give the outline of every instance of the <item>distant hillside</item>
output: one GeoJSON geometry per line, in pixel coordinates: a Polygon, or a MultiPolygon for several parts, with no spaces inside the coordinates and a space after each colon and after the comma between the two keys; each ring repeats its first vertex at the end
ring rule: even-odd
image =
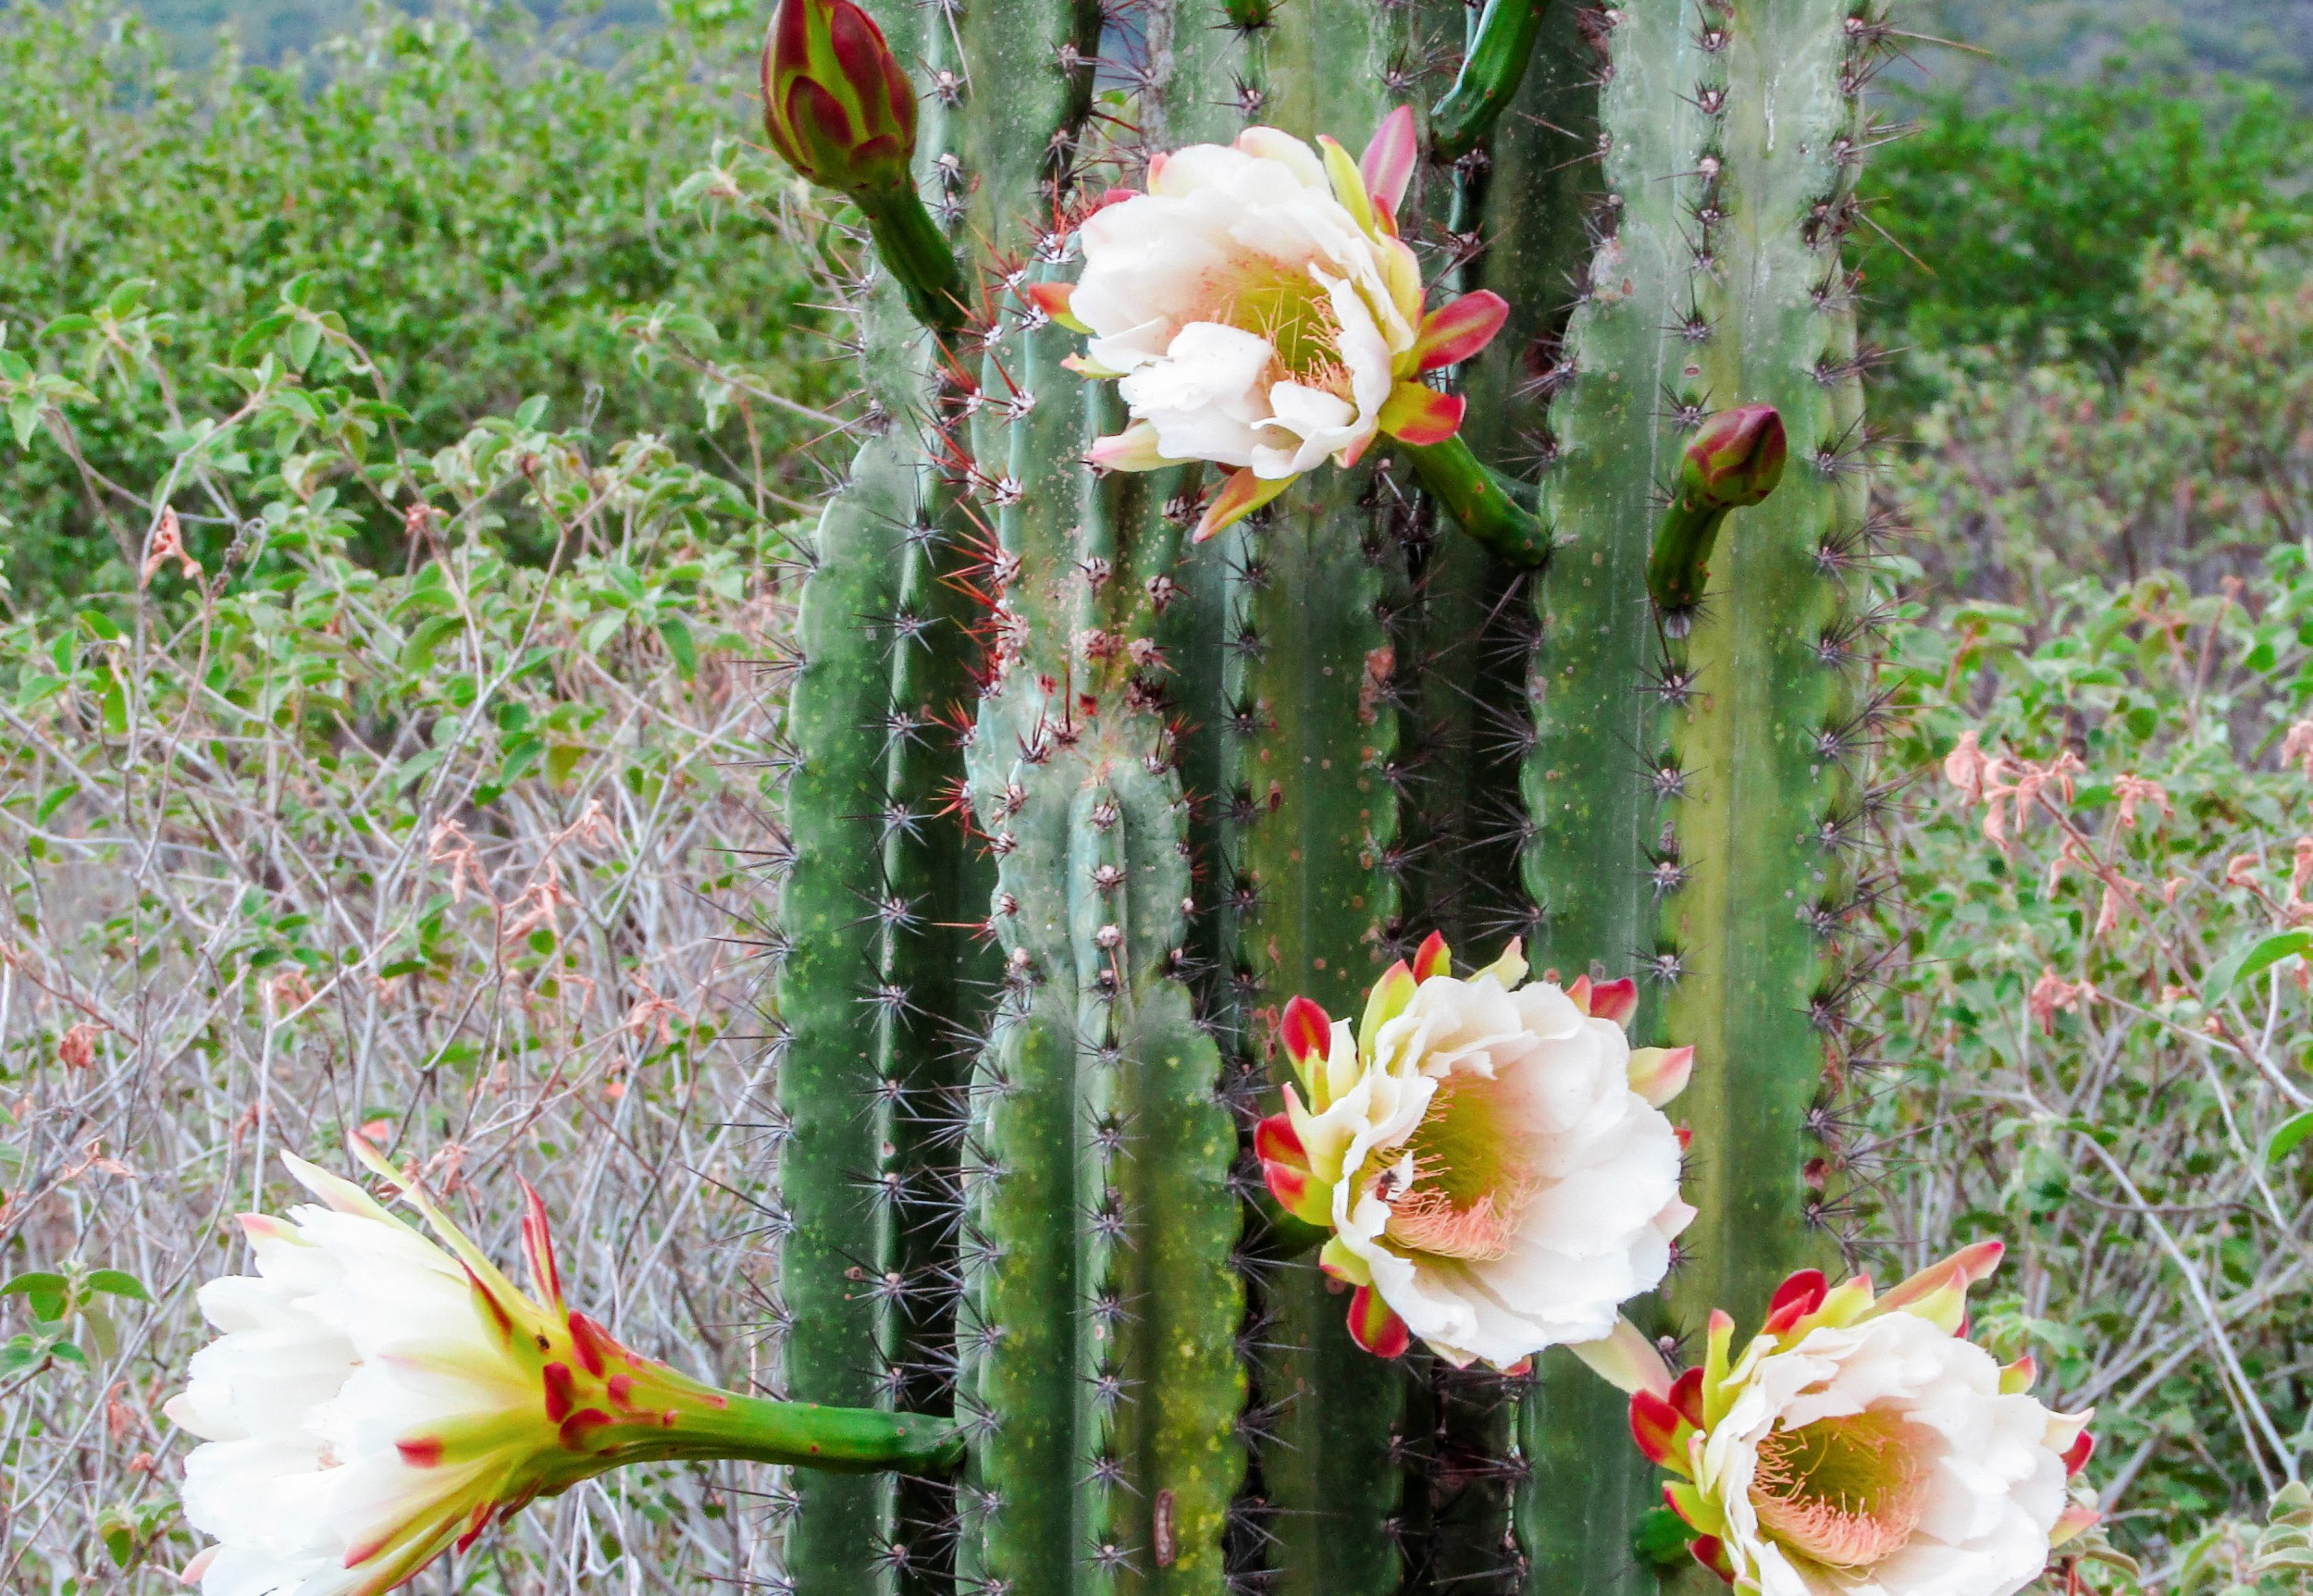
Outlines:
{"type": "Polygon", "coordinates": [[[1940,85],[1958,86],[2014,72],[2083,80],[2092,77],[2109,56],[2125,51],[2138,67],[2236,73],[2263,80],[2304,99],[2313,100],[2313,0],[1899,0],[1894,12],[1899,27],[1991,50],[1997,60],[1984,63],[1957,51],[1918,46],[1918,58],[1940,85]]]}
{"type": "MultiPolygon", "coordinates": [[[[2033,75],[2091,76],[2105,58],[2148,28],[2165,36],[2151,49],[2133,52],[2141,64],[2236,72],[2263,79],[2313,100],[2313,0],[1898,0],[1894,12],[1900,27],[1975,45],[1995,52],[1994,81],[2004,68],[2033,75]]],[[[252,57],[270,61],[291,52],[304,52],[357,19],[363,0],[142,0],[146,17],[197,56],[223,25],[234,25],[252,57]]],[[[659,16],[656,0],[527,0],[543,20],[583,20],[593,26],[649,24],[659,16]]],[[[1939,84],[1977,81],[1986,68],[1960,53],[1923,45],[1918,58],[1939,84]]],[[[425,11],[424,0],[407,8],[425,11]]]]}
{"type": "MultiPolygon", "coordinates": [[[[221,28],[232,28],[250,59],[272,64],[289,54],[309,54],[320,42],[347,31],[359,21],[365,0],[134,0],[148,20],[177,43],[179,56],[194,60],[205,55],[221,28]]],[[[652,25],[659,19],[658,0],[528,0],[528,8],[544,22],[570,21],[589,27],[652,25]]],[[[423,15],[433,8],[425,0],[406,0],[389,8],[423,15]]]]}

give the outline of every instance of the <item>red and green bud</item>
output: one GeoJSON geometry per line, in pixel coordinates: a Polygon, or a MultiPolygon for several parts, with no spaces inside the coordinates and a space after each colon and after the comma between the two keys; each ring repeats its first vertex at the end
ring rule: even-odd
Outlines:
{"type": "Polygon", "coordinates": [[[773,146],[799,174],[819,185],[854,196],[889,192],[909,187],[917,114],[915,90],[874,22],[850,0],[778,0],[761,64],[766,132],[773,146]]]}
{"type": "Polygon", "coordinates": [[[1787,455],[1787,433],[1779,414],[1772,405],[1753,404],[1714,414],[1705,420],[1683,452],[1679,496],[1695,508],[1742,508],[1761,503],[1778,484],[1787,455]]]}
{"type": "Polygon", "coordinates": [[[1778,485],[1787,455],[1787,438],[1780,414],[1772,405],[1751,404],[1712,414],[1701,424],[1683,452],[1676,494],[1659,526],[1648,572],[1649,592],[1670,636],[1683,636],[1702,600],[1708,580],[1708,564],[1721,524],[1732,510],[1759,505],[1778,485]]]}

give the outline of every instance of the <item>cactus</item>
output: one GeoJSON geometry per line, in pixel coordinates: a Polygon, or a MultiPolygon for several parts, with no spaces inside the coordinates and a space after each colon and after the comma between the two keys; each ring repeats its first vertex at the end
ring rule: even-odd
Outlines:
{"type": "Polygon", "coordinates": [[[1634,1040],[1697,1043],[1693,1244],[1661,1301],[1632,1309],[1651,1332],[1692,1330],[1705,1304],[1754,1313],[1775,1278],[1822,1254],[1837,1204],[1838,1150],[1806,1140],[1838,1079],[1852,963],[1840,951],[1868,815],[1859,368],[1839,251],[1878,24],[1846,0],[1644,0],[1609,11],[1492,0],[1473,19],[1455,0],[876,0],[869,8],[921,85],[912,194],[854,192],[875,244],[856,284],[871,402],[857,455],[811,539],[786,737],[776,1196],[785,1395],[955,1415],[970,1455],[952,1480],[797,1478],[784,1554],[795,1591],[1169,1592],[1637,1590],[1631,1530],[1654,1495],[1616,1394],[1555,1349],[1526,1378],[1454,1372],[1420,1351],[1392,1362],[1354,1345],[1327,1282],[1247,1175],[1243,1144],[1283,1074],[1278,1015],[1296,994],[1350,1014],[1388,962],[1442,923],[1472,952],[1523,934],[1538,971],[1644,977],[1634,1040]],[[1432,157],[1397,218],[1435,278],[1507,300],[1509,332],[1454,373],[1468,419],[1449,440],[1381,441],[1354,467],[1322,466],[1208,542],[1190,538],[1217,486],[1201,465],[1100,474],[1083,457],[1127,421],[1117,391],[1062,365],[1083,347],[1047,291],[1074,278],[1071,227],[1107,187],[1138,183],[1153,153],[1265,124],[1354,146],[1395,106],[1434,107],[1432,157]],[[1797,455],[1772,499],[1726,492],[1688,444],[1713,414],[1772,404],[1797,455]]]}

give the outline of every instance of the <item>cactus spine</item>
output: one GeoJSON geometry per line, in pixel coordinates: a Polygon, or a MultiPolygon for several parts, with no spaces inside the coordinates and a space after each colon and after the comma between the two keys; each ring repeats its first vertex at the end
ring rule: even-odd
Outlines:
{"type": "Polygon", "coordinates": [[[1617,1396],[1556,1353],[1521,1382],[1364,1354],[1310,1261],[1265,1262],[1258,1221],[1241,1242],[1241,1111],[1266,1109],[1277,1008],[1298,993],[1350,1016],[1384,963],[1442,922],[1476,954],[1523,933],[1538,971],[1647,975],[1634,1040],[1697,1043],[1693,1254],[1649,1328],[1687,1329],[1707,1303],[1755,1313],[1767,1281],[1822,1250],[1824,1152],[1801,1141],[1849,982],[1836,947],[1863,823],[1856,563],[1862,528],[1854,344],[1838,254],[1873,25],[1837,0],[1643,0],[1608,12],[1494,0],[1474,19],[1450,0],[879,0],[872,9],[928,93],[915,169],[975,289],[972,324],[942,340],[913,328],[887,279],[865,295],[873,426],[815,537],[792,704],[778,1175],[787,1394],[957,1413],[971,1460],[948,1486],[798,1478],[785,1554],[797,1591],[1109,1592],[1638,1591],[1629,1527],[1653,1495],[1617,1396]],[[1203,468],[1095,477],[1082,455],[1124,420],[1115,395],[1061,366],[1080,346],[1021,291],[1074,273],[1063,219],[1159,150],[1266,124],[1356,144],[1392,105],[1440,101],[1441,147],[1403,221],[1431,271],[1508,299],[1510,330],[1461,375],[1477,459],[1526,485],[1486,546],[1462,538],[1419,484],[1452,485],[1409,448],[1310,476],[1250,521],[1192,549],[1203,468]],[[1705,413],[1755,401],[1776,404],[1791,427],[1792,480],[1726,525],[1690,626],[1660,625],[1646,586],[1662,495],[1705,413]]]}

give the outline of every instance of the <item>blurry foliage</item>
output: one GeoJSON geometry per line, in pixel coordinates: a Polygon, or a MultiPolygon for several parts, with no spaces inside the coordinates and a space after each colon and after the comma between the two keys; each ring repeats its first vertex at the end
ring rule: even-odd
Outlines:
{"type": "MultiPolygon", "coordinates": [[[[1886,762],[1920,782],[1896,831],[1899,880],[1886,922],[1900,950],[1886,1008],[1887,1057],[1905,1069],[1871,1113],[1858,1160],[1880,1180],[1894,1244],[1911,1256],[1997,1233],[2012,1252],[1976,1322],[2000,1351],[2032,1350],[2046,1396],[2099,1407],[2091,1478],[2107,1498],[2111,1542],[2146,1559],[2142,1589],[2173,1590],[2195,1544],[2194,1582],[2247,1531],[2215,1521],[2256,1515],[2313,1442],[2313,274],[2236,223],[2151,250],[2140,266],[2143,353],[2118,384],[2080,362],[2022,365],[1995,350],[1948,354],[1936,370],[1948,393],[1916,422],[1921,443],[1886,479],[1924,583],[1888,667],[1908,721],[1886,762]]],[[[2083,1577],[2135,1590],[2130,1577],[2093,1565],[2083,1577]]]]}
{"type": "Polygon", "coordinates": [[[1896,469],[1911,518],[1925,534],[1920,552],[1939,588],[2046,609],[2056,587],[2084,573],[2109,572],[2123,582],[2171,568],[2208,591],[2221,575],[2252,575],[2271,546],[2313,538],[2313,275],[2296,255],[2264,248],[2245,220],[2235,217],[2222,230],[2198,233],[2147,254],[2137,276],[2147,347],[2117,385],[2081,364],[2039,364],[2020,369],[2000,351],[1957,351],[1923,362],[1947,395],[1911,423],[1919,444],[1896,469]]]}
{"type": "MultiPolygon", "coordinates": [[[[794,497],[815,482],[795,447],[823,427],[777,401],[810,402],[827,378],[794,250],[751,218],[709,220],[674,195],[720,136],[744,131],[757,24],[750,8],[701,0],[606,67],[581,58],[563,35],[544,37],[517,7],[413,21],[380,14],[298,70],[259,69],[223,56],[198,75],[171,69],[149,29],[80,0],[63,10],[11,0],[0,17],[0,292],[7,346],[40,365],[105,388],[105,403],[78,427],[79,461],[0,436],[9,579],[23,599],[120,586],[123,567],[85,486],[156,481],[191,413],[229,401],[232,341],[303,276],[377,365],[355,385],[395,407],[370,419],[402,447],[427,452],[451,444],[478,419],[542,395],[556,424],[606,439],[659,431],[684,458],[761,478],[767,492],[794,497]],[[708,339],[760,389],[692,427],[691,374],[665,364],[637,365],[615,313],[679,305],[695,346],[708,339]],[[42,328],[143,281],[136,334],[167,356],[148,365],[119,346],[86,351],[79,331],[43,340],[42,328]]],[[[350,546],[365,563],[392,566],[409,553],[390,516],[363,512],[350,546]]]]}
{"type": "Polygon", "coordinates": [[[2175,72],[2231,72],[2271,83],[2303,102],[2313,90],[2313,10],[2297,0],[1914,0],[1901,11],[1901,26],[1931,38],[1966,42],[1987,55],[1922,47],[1911,73],[1946,86],[1971,86],[1995,93],[2015,77],[2078,81],[2094,79],[2113,56],[2123,52],[2140,64],[2175,72]]]}
{"type": "Polygon", "coordinates": [[[2199,85],[2175,77],[2137,78],[2121,62],[2084,85],[2040,79],[2015,83],[2012,102],[1985,108],[1958,90],[1918,100],[1913,131],[1876,151],[1866,179],[1871,216],[1888,240],[1871,250],[1865,273],[1874,330],[1883,342],[1936,352],[2003,344],[2026,360],[2077,355],[2112,377],[2144,352],[2159,302],[2138,274],[2146,250],[2219,224],[2282,245],[2306,238],[2313,222],[2305,196],[2313,118],[2270,86],[2239,80],[2199,85]]]}
{"type": "Polygon", "coordinates": [[[1892,762],[1925,777],[1899,841],[1901,965],[1887,1010],[1889,1054],[1907,1072],[1872,1114],[1872,1148],[1887,1158],[1887,1219],[1899,1243],[1924,1256],[1986,1235],[2007,1240],[2010,1258],[1975,1313],[1979,1332],[2003,1356],[2029,1349],[2041,1364],[2043,1396],[2098,1408],[2093,1482],[2122,1511],[2112,1535],[2130,1551],[2182,1545],[2209,1516],[2246,1511],[2286,1479],[2313,1409],[2313,1157],[2270,1155],[2275,1132],[2313,1104],[2313,1013],[2304,959],[2291,955],[2227,984],[2226,962],[2272,934],[2313,921],[2313,781],[2304,762],[2313,732],[2290,733],[2313,709],[2313,560],[2292,543],[2254,581],[2199,596],[2169,573],[2129,584],[2081,579],[2058,587],[2043,606],[1960,603],[1901,633],[1892,667],[1913,712],[1892,762]]]}
{"type": "MultiPolygon", "coordinates": [[[[752,1147],[736,1115],[766,1071],[743,915],[769,798],[763,763],[785,623],[785,518],[759,478],[702,471],[649,432],[609,442],[553,422],[537,397],[419,452],[369,352],[306,278],[223,346],[216,381],[174,390],[182,409],[143,448],[150,476],[97,487],[113,574],[86,598],[0,617],[0,1558],[10,1590],[171,1592],[195,1541],[176,1510],[178,1434],[160,1408],[203,1335],[192,1290],[233,1259],[232,1212],[280,1205],[284,1147],[330,1162],[356,1126],[415,1160],[501,1258],[512,1256],[516,1170],[538,1182],[558,1217],[563,1274],[632,1339],[726,1385],[746,1379],[765,1291],[760,1238],[712,1195],[752,1147]],[[354,547],[381,520],[407,530],[410,559],[378,571],[354,547]]],[[[691,1588],[761,1585],[776,1571],[761,1522],[762,1470],[649,1469],[539,1505],[467,1566],[479,1590],[691,1588]]],[[[125,290],[50,327],[51,372],[0,360],[0,408],[21,459],[68,460],[175,378],[138,293],[125,290]]]]}

